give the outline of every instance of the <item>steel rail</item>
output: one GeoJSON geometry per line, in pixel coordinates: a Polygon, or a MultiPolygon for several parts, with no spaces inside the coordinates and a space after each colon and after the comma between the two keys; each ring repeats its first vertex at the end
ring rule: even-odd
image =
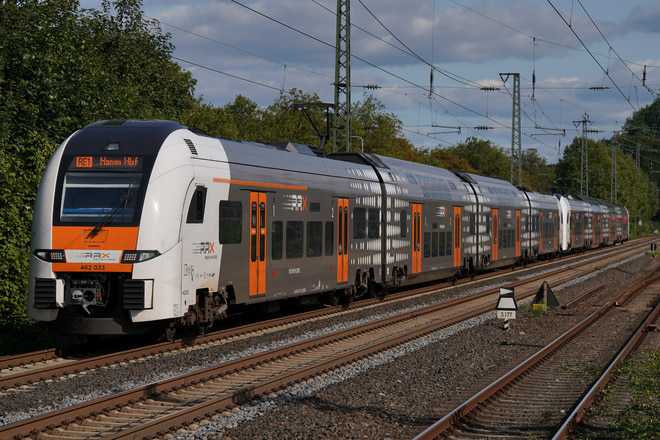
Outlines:
{"type": "MultiPolygon", "coordinates": [[[[443,437],[457,424],[465,417],[480,407],[486,402],[534,367],[542,362],[545,358],[565,345],[576,336],[594,323],[607,312],[616,307],[616,297],[601,307],[575,326],[564,333],[538,352],[533,355],[510,371],[437,421],[415,437],[414,440],[429,440],[443,437]]],[[[643,280],[648,279],[655,271],[646,275],[643,280]]],[[[640,284],[644,281],[640,281],[635,284],[640,284]]]]}
{"type": "MultiPolygon", "coordinates": [[[[565,440],[569,438],[570,433],[574,431],[575,426],[582,421],[585,409],[589,407],[595,402],[598,395],[608,384],[612,378],[613,372],[620,362],[628,357],[633,351],[637,349],[643,340],[647,332],[646,330],[649,325],[657,320],[660,315],[660,303],[658,303],[641,324],[623,348],[607,367],[598,380],[587,392],[585,396],[574,408],[552,438],[554,440],[565,440]]],[[[635,292],[641,290],[651,283],[657,282],[659,277],[654,277],[646,281],[641,282],[633,287],[635,292]]]]}
{"type": "MultiPolygon", "coordinates": [[[[403,300],[435,290],[452,286],[456,283],[449,282],[431,287],[418,288],[404,292],[400,292],[377,298],[371,298],[355,303],[328,307],[324,309],[306,312],[292,316],[257,322],[194,338],[182,338],[172,342],[163,342],[144,347],[139,347],[91,358],[68,361],[60,365],[47,368],[26,370],[12,374],[0,375],[0,390],[16,387],[49,379],[53,377],[76,373],[131,359],[175,351],[183,347],[201,345],[265,330],[272,330],[278,327],[301,322],[308,319],[316,319],[368,307],[382,303],[403,300]]],[[[91,344],[82,344],[78,347],[58,348],[53,348],[11,356],[0,357],[0,369],[10,369],[34,363],[50,361],[64,356],[78,355],[83,348],[91,344]]],[[[641,243],[629,243],[632,247],[626,251],[649,244],[645,241],[641,243]]],[[[571,267],[576,268],[589,263],[582,261],[571,267]]],[[[459,284],[470,283],[471,279],[465,279],[459,280],[459,284]]],[[[490,278],[494,274],[483,274],[485,278],[490,278]]],[[[516,287],[514,283],[508,287],[516,287]]],[[[576,255],[570,258],[580,258],[576,255]]],[[[611,251],[608,247],[605,251],[611,251]]]]}

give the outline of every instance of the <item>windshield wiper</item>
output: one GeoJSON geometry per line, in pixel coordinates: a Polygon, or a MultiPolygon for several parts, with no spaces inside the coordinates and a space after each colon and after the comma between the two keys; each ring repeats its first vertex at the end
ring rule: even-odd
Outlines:
{"type": "Polygon", "coordinates": [[[94,238],[120,209],[122,210],[122,223],[124,216],[124,212],[131,200],[131,195],[132,189],[129,183],[129,188],[126,194],[120,197],[119,204],[113,208],[110,212],[108,212],[100,222],[87,234],[86,239],[94,238]]]}

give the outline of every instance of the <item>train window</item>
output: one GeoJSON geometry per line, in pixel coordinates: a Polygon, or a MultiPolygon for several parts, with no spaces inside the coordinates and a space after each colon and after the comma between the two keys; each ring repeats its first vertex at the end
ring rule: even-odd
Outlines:
{"type": "Polygon", "coordinates": [[[319,221],[311,221],[307,223],[306,252],[306,257],[318,257],[322,255],[322,249],[323,239],[322,235],[323,229],[323,223],[319,221]]]}
{"type": "Polygon", "coordinates": [[[325,256],[332,256],[334,252],[334,222],[329,221],[325,223],[325,256]]]}
{"type": "Polygon", "coordinates": [[[438,232],[434,231],[433,233],[432,231],[431,246],[431,256],[433,257],[437,257],[438,255],[438,232]]]}
{"type": "Polygon", "coordinates": [[[452,232],[449,231],[445,233],[446,238],[445,239],[445,255],[450,256],[451,256],[453,252],[452,243],[452,232]]]}
{"type": "Polygon", "coordinates": [[[470,214],[469,215],[469,234],[471,235],[475,235],[476,233],[476,214],[472,213],[470,214]]]}
{"type": "Polygon", "coordinates": [[[242,206],[241,202],[235,201],[220,201],[219,218],[219,242],[222,244],[230,244],[241,243],[242,239],[242,206]]]}
{"type": "Polygon", "coordinates": [[[272,221],[272,230],[271,235],[272,241],[271,245],[272,253],[272,260],[281,260],[283,256],[283,225],[282,221],[272,221]]]}
{"type": "Polygon", "coordinates": [[[138,173],[66,173],[64,180],[64,186],[60,216],[61,222],[96,222],[100,221],[109,222],[133,222],[142,175],[138,173]]]}
{"type": "Polygon", "coordinates": [[[368,238],[379,238],[380,234],[380,210],[377,208],[370,208],[368,212],[368,238]]]}
{"type": "Polygon", "coordinates": [[[203,223],[204,215],[205,204],[207,191],[206,187],[201,186],[196,188],[190,203],[187,218],[187,223],[203,223]]]}
{"type": "Polygon", "coordinates": [[[320,212],[321,209],[320,204],[319,202],[311,202],[310,205],[310,212],[320,212]]]}
{"type": "Polygon", "coordinates": [[[423,245],[424,257],[428,259],[431,255],[431,233],[429,232],[425,232],[424,235],[424,241],[423,245]]]}
{"type": "Polygon", "coordinates": [[[303,255],[303,221],[288,221],[286,225],[286,258],[289,259],[301,258],[303,255]]]}
{"type": "Polygon", "coordinates": [[[407,224],[407,211],[403,209],[400,213],[400,237],[404,239],[407,235],[407,229],[408,231],[407,224]]]}
{"type": "Polygon", "coordinates": [[[445,256],[446,252],[445,250],[446,244],[446,233],[444,232],[440,232],[439,235],[439,241],[438,245],[439,251],[439,256],[445,256]]]}
{"type": "Polygon", "coordinates": [[[353,214],[353,239],[362,239],[366,238],[366,209],[355,207],[353,214]]]}

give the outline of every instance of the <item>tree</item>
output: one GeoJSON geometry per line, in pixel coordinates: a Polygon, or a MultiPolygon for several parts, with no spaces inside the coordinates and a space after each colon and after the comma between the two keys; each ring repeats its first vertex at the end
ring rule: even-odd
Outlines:
{"type": "MultiPolygon", "coordinates": [[[[575,138],[573,142],[565,148],[563,156],[557,164],[557,182],[562,193],[567,193],[587,195],[609,201],[615,200],[612,192],[612,148],[604,141],[587,140],[588,172],[582,160],[582,138],[575,138]],[[589,178],[587,192],[587,173],[589,178]],[[583,165],[585,171],[581,172],[583,165]]],[[[623,153],[617,149],[616,160],[616,167],[617,189],[616,199],[618,203],[625,205],[628,209],[632,220],[636,220],[644,222],[650,220],[658,210],[658,187],[650,178],[648,174],[637,168],[636,163],[632,156],[623,153]]]]}
{"type": "Polygon", "coordinates": [[[210,135],[232,138],[239,138],[239,131],[233,116],[230,111],[225,108],[216,108],[209,104],[199,102],[198,104],[190,108],[189,114],[183,116],[180,122],[191,129],[195,130],[200,130],[210,135]]]}
{"type": "Polygon", "coordinates": [[[273,104],[266,108],[263,114],[262,124],[258,134],[259,140],[263,142],[278,141],[285,141],[314,146],[320,145],[320,138],[314,129],[315,125],[319,131],[326,128],[325,115],[320,108],[310,107],[300,110],[296,106],[320,102],[318,95],[314,94],[308,94],[294,88],[287,92],[281,92],[279,97],[273,104]]]}
{"type": "Polygon", "coordinates": [[[457,157],[466,161],[475,170],[484,176],[495,177],[507,180],[510,175],[510,160],[503,148],[493,145],[491,141],[478,139],[474,137],[469,137],[465,142],[459,143],[456,146],[445,149],[457,157]]]}
{"type": "Polygon", "coordinates": [[[424,152],[422,162],[429,165],[447,169],[450,170],[463,171],[471,173],[476,173],[476,169],[475,171],[466,160],[459,158],[450,152],[444,149],[436,148],[438,149],[431,149],[424,152]]]}
{"type": "Polygon", "coordinates": [[[262,123],[264,116],[263,112],[256,103],[238,94],[233,103],[228,104],[222,108],[227,112],[233,120],[236,130],[236,138],[254,141],[259,141],[259,134],[261,130],[262,123]]]}
{"type": "MultiPolygon", "coordinates": [[[[373,153],[416,162],[421,162],[423,154],[413,146],[411,142],[403,136],[403,124],[394,114],[385,112],[385,106],[372,95],[364,94],[362,100],[354,103],[352,109],[352,125],[351,129],[352,135],[361,137],[365,152],[373,153]]],[[[360,151],[355,145],[360,145],[357,138],[352,140],[352,151],[360,151]]]]}
{"type": "Polygon", "coordinates": [[[42,1],[36,0],[0,1],[0,94],[3,98],[0,114],[0,202],[0,251],[3,256],[0,266],[0,315],[6,319],[24,316],[32,208],[39,180],[47,162],[55,149],[69,134],[95,120],[119,118],[156,118],[181,119],[196,103],[192,76],[171,60],[172,45],[167,34],[163,34],[155,21],[144,21],[141,11],[142,0],[103,1],[102,11],[80,11],[77,0],[42,1]],[[112,16],[113,5],[118,13],[112,16]]]}
{"type": "Polygon", "coordinates": [[[523,186],[530,189],[541,192],[552,192],[554,188],[555,173],[553,165],[549,165],[546,158],[538,154],[536,149],[523,150],[521,160],[523,182],[523,186]]]}

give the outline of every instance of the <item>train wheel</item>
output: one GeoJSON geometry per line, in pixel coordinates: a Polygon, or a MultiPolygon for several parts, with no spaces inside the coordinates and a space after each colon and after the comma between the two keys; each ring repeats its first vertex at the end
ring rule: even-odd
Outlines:
{"type": "Polygon", "coordinates": [[[204,336],[212,327],[212,324],[204,323],[199,323],[198,321],[197,327],[197,331],[200,336],[204,336]]]}
{"type": "Polygon", "coordinates": [[[174,342],[176,335],[176,327],[174,324],[170,324],[165,330],[165,337],[168,342],[174,342]]]}

